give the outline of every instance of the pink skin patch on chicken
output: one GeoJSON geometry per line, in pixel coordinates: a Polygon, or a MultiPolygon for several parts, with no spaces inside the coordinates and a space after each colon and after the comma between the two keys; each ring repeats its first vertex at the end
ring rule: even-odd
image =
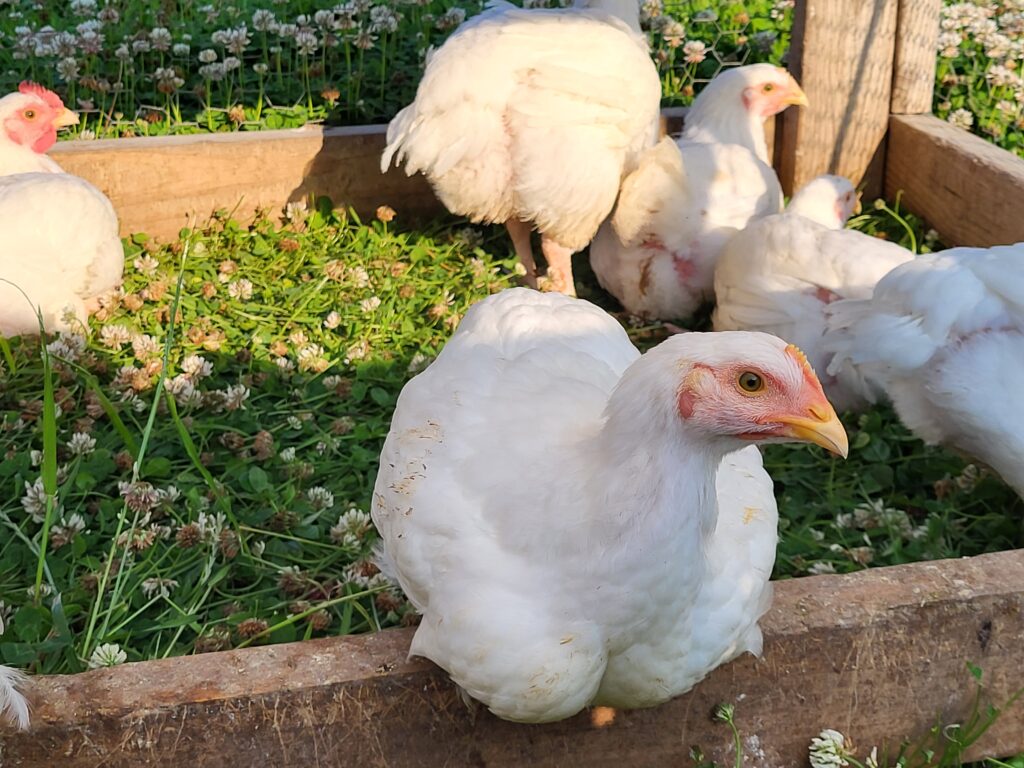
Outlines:
{"type": "Polygon", "coordinates": [[[829,304],[841,298],[839,295],[824,287],[819,287],[813,292],[816,298],[823,303],[829,304]]]}
{"type": "Polygon", "coordinates": [[[673,257],[673,266],[680,282],[685,285],[690,284],[697,275],[697,266],[693,260],[674,252],[673,257]]]}
{"type": "Polygon", "coordinates": [[[659,239],[653,236],[649,236],[648,238],[641,242],[641,247],[650,250],[662,251],[663,252],[667,250],[663,242],[659,239]]]}

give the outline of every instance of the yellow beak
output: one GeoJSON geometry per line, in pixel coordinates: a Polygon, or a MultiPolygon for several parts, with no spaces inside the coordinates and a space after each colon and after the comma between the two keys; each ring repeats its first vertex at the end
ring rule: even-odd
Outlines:
{"type": "Polygon", "coordinates": [[[66,108],[63,111],[53,123],[54,126],[58,128],[71,126],[79,123],[79,117],[76,112],[66,108]]]}
{"type": "Polygon", "coordinates": [[[810,408],[810,417],[787,416],[773,417],[773,421],[786,425],[785,429],[778,434],[801,441],[813,443],[845,459],[848,454],[848,437],[842,424],[831,405],[826,403],[825,405],[815,405],[810,408]]]}
{"type": "Polygon", "coordinates": [[[805,107],[809,106],[809,100],[804,92],[794,81],[792,85],[791,91],[787,96],[784,103],[790,105],[796,105],[805,107]]]}

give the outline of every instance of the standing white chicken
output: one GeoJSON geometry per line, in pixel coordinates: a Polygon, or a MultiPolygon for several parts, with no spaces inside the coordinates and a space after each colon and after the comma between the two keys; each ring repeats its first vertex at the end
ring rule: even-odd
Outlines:
{"type": "Polygon", "coordinates": [[[728,69],[708,83],[686,115],[684,132],[678,142],[666,137],[641,157],[639,167],[625,179],[612,219],[604,223],[590,248],[591,265],[602,286],[616,297],[627,311],[644,318],[675,319],[688,317],[711,295],[715,260],[728,238],[752,219],[780,212],[783,201],[781,187],[768,159],[764,133],[764,120],[793,104],[807,104],[806,96],[788,72],[765,63],[728,69]]]}
{"type": "Polygon", "coordinates": [[[860,409],[876,399],[877,393],[862,390],[866,382],[861,377],[840,371],[834,376],[824,375],[832,356],[823,348],[827,305],[836,299],[869,298],[877,282],[892,269],[914,258],[914,253],[899,246],[859,232],[842,228],[859,203],[853,184],[843,177],[824,175],[811,180],[792,199],[785,212],[752,222],[730,240],[718,258],[715,274],[716,309],[713,316],[714,330],[751,330],[774,334],[800,347],[806,353],[832,403],[841,410],[860,409]]]}
{"type": "Polygon", "coordinates": [[[55,142],[57,128],[77,122],[77,115],[64,107],[58,96],[38,85],[23,83],[18,92],[0,98],[0,334],[7,336],[39,333],[37,309],[41,312],[45,329],[50,331],[85,322],[96,297],[117,286],[122,278],[124,258],[116,213],[107,197],[83,179],[64,173],[58,165],[44,154],[55,142]]]}
{"type": "Polygon", "coordinates": [[[657,140],[661,84],[639,24],[638,0],[577,0],[577,8],[524,10],[500,0],[490,3],[487,11],[466,22],[437,50],[431,52],[415,100],[391,121],[380,168],[385,172],[394,156],[409,174],[424,172],[448,210],[477,222],[505,223],[532,286],[536,287],[536,268],[530,244],[531,228],[539,229],[552,289],[574,295],[570,255],[586,246],[613,207],[623,176],[634,168],[641,152],[657,140]]]}
{"type": "Polygon", "coordinates": [[[618,323],[587,301],[511,288],[473,306],[437,359],[403,388],[381,458],[371,512],[382,537],[381,563],[423,615],[409,652],[435,660],[464,691],[507,720],[551,722],[572,715],[591,703],[628,708],[653,706],[689,689],[716,666],[746,651],[761,652],[758,619],[768,607],[777,531],[772,483],[752,442],[808,440],[845,456],[847,437],[801,352],[766,334],[682,334],[640,356],[618,323]]]}
{"type": "Polygon", "coordinates": [[[1017,385],[1024,377],[1024,243],[988,248],[958,248],[919,257],[894,269],[878,283],[870,299],[842,301],[830,305],[830,329],[824,344],[834,354],[831,369],[853,366],[858,373],[881,384],[903,422],[927,443],[951,446],[990,465],[1019,494],[1024,496],[1024,395],[1017,385]]]}

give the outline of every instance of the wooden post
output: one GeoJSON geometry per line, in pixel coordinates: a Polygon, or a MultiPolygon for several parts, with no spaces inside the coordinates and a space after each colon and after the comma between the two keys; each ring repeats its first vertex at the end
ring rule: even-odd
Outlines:
{"type": "Polygon", "coordinates": [[[931,112],[935,78],[939,22],[943,5],[942,0],[899,0],[892,93],[891,114],[922,114],[931,112]]]}
{"type": "MultiPolygon", "coordinates": [[[[759,661],[747,655],[716,670],[690,693],[653,709],[618,712],[613,722],[601,728],[586,714],[552,725],[524,726],[497,720],[482,709],[472,718],[443,674],[426,662],[406,658],[411,631],[401,630],[133,664],[71,676],[32,678],[29,691],[35,708],[32,731],[17,735],[0,727],[0,760],[5,768],[246,768],[255,765],[295,768],[330,766],[545,768],[574,765],[610,768],[689,765],[688,752],[695,744],[721,766],[735,763],[732,732],[711,716],[717,704],[734,702],[747,768],[806,766],[808,741],[824,727],[840,729],[858,745],[861,760],[872,745],[897,749],[902,739],[920,739],[935,722],[963,722],[975,700],[975,684],[966,667],[968,661],[982,668],[988,702],[1002,706],[1020,686],[1024,625],[1024,550],[970,558],[875,569],[845,576],[822,576],[778,582],[773,607],[763,620],[765,656],[759,661]]],[[[969,760],[1024,751],[1024,704],[1003,710],[995,725],[970,751],[969,760]]]]}
{"type": "Polygon", "coordinates": [[[786,110],[782,115],[782,126],[776,165],[784,191],[790,195],[814,176],[824,173],[840,173],[863,187],[868,199],[881,191],[881,153],[890,111],[898,0],[798,0],[788,66],[808,96],[810,107],[786,110]]]}

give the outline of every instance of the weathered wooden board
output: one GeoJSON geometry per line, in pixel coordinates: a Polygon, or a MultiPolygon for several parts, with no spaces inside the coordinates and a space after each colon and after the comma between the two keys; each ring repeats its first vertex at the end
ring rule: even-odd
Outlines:
{"type": "MultiPolygon", "coordinates": [[[[65,677],[33,679],[34,725],[30,733],[0,735],[0,759],[6,768],[71,768],[165,766],[199,768],[345,766],[429,767],[434,766],[682,766],[692,744],[723,764],[732,764],[730,733],[710,716],[718,703],[734,702],[748,765],[764,768],[805,765],[808,740],[823,727],[839,728],[864,748],[919,735],[940,717],[947,723],[964,719],[974,698],[974,686],[965,666],[969,660],[983,668],[990,699],[1000,705],[1024,682],[1024,550],[967,559],[872,570],[848,576],[822,576],[778,583],[774,606],[764,620],[765,656],[759,661],[747,656],[716,671],[692,692],[656,709],[618,713],[612,725],[597,728],[587,714],[550,726],[524,726],[502,722],[482,711],[472,720],[445,677],[426,662],[405,660],[410,631],[389,631],[369,636],[325,640],[137,664],[65,677]]],[[[1024,750],[1024,705],[1008,708],[975,752],[1003,755],[1024,750]]]]}
{"type": "Polygon", "coordinates": [[[940,18],[943,4],[942,0],[899,0],[892,89],[891,114],[923,114],[931,111],[936,69],[936,52],[940,18]]]}
{"type": "Polygon", "coordinates": [[[876,196],[881,188],[880,164],[872,161],[881,151],[890,109],[898,0],[803,0],[797,3],[788,65],[810,100],[807,108],[786,110],[782,115],[782,132],[776,164],[784,191],[789,194],[820,173],[836,173],[847,177],[864,188],[866,200],[876,196]]]}
{"type": "Polygon", "coordinates": [[[1024,241],[1024,160],[980,138],[929,115],[895,116],[891,118],[885,182],[885,195],[891,199],[902,190],[905,207],[921,216],[940,233],[944,242],[959,245],[986,246],[1024,241]]]}
{"type": "Polygon", "coordinates": [[[362,216],[370,215],[382,204],[390,205],[404,217],[432,216],[442,210],[423,177],[408,178],[400,169],[382,175],[378,169],[385,135],[383,126],[333,128],[310,128],[261,132],[122,139],[59,143],[50,154],[67,171],[87,179],[109,196],[119,216],[123,235],[141,231],[160,238],[174,238],[194,213],[202,222],[216,209],[234,210],[242,218],[260,209],[280,210],[289,202],[305,200],[312,193],[329,195],[336,204],[355,207],[362,216]]]}
{"type": "MultiPolygon", "coordinates": [[[[386,125],[338,128],[308,127],[294,130],[103,140],[87,142],[60,142],[51,154],[66,171],[89,180],[109,196],[120,218],[122,236],[142,231],[162,239],[174,239],[194,214],[201,223],[215,210],[227,208],[243,219],[261,208],[278,213],[288,203],[308,199],[310,194],[329,196],[337,206],[353,206],[362,217],[372,217],[378,206],[386,204],[397,210],[400,223],[443,214],[444,209],[422,176],[407,177],[403,170],[379,171],[380,156],[385,144],[386,125]]],[[[664,109],[662,131],[680,132],[685,109],[664,109]]],[[[769,121],[765,131],[771,149],[774,123],[769,121]]]]}

